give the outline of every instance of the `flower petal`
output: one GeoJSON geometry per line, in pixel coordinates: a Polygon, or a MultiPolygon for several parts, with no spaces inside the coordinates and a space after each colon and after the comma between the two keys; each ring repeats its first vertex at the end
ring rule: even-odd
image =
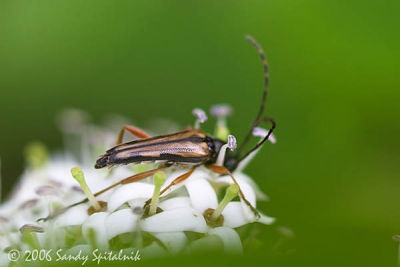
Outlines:
{"type": "Polygon", "coordinates": [[[89,208],[89,204],[83,204],[70,208],[66,211],[57,217],[56,216],[55,222],[55,226],[58,227],[68,226],[75,225],[81,225],[88,217],[87,209],[89,208]]]}
{"type": "Polygon", "coordinates": [[[130,232],[134,232],[136,229],[137,221],[139,220],[139,216],[138,215],[133,213],[131,209],[123,209],[115,212],[109,215],[106,219],[105,224],[105,228],[107,229],[107,233],[108,239],[111,239],[116,236],[120,234],[130,232]]]}
{"type": "Polygon", "coordinates": [[[82,234],[87,242],[94,247],[101,249],[107,249],[108,245],[107,230],[106,231],[105,221],[107,217],[108,213],[104,212],[98,212],[91,215],[82,225],[82,234]]]}
{"type": "Polygon", "coordinates": [[[185,186],[190,196],[192,207],[202,212],[209,208],[217,209],[218,204],[217,197],[215,191],[211,185],[207,180],[203,179],[194,179],[187,181],[185,186]]]}
{"type": "Polygon", "coordinates": [[[261,223],[263,224],[268,225],[269,225],[275,222],[275,218],[271,217],[268,216],[260,212],[260,218],[256,221],[261,223]]]}
{"type": "Polygon", "coordinates": [[[237,201],[233,201],[228,204],[223,211],[222,214],[224,217],[224,226],[226,226],[232,228],[236,228],[252,222],[257,222],[268,225],[272,224],[275,220],[276,219],[268,216],[267,216],[260,212],[260,217],[261,218],[257,219],[253,215],[252,218],[248,218],[244,212],[242,205],[242,203],[237,201]]]}
{"type": "Polygon", "coordinates": [[[135,182],[135,183],[126,184],[120,187],[112,193],[108,201],[108,210],[113,211],[119,207],[124,203],[129,201],[133,199],[142,198],[146,199],[151,198],[154,190],[154,185],[146,183],[135,182]]]}
{"type": "Polygon", "coordinates": [[[156,214],[143,220],[141,226],[144,231],[153,232],[167,232],[190,231],[203,233],[207,231],[207,226],[203,216],[200,212],[191,208],[180,208],[176,209],[165,211],[156,214]]]}
{"type": "Polygon", "coordinates": [[[222,241],[224,245],[224,249],[225,253],[243,253],[243,249],[239,235],[233,229],[226,227],[216,227],[218,228],[214,228],[209,231],[209,235],[216,235],[221,238],[222,241]]]}
{"type": "Polygon", "coordinates": [[[153,235],[158,239],[167,247],[168,251],[175,255],[182,251],[184,249],[187,242],[187,238],[185,234],[182,232],[172,232],[170,233],[154,233],[153,235]]]}
{"type": "Polygon", "coordinates": [[[224,217],[224,221],[223,225],[228,227],[235,228],[239,227],[248,223],[249,223],[249,221],[245,215],[242,208],[241,203],[238,201],[231,201],[225,208],[222,213],[223,217],[224,217]]]}
{"type": "MultiPolygon", "coordinates": [[[[255,208],[256,206],[256,198],[255,193],[252,187],[244,180],[243,181],[243,177],[239,175],[239,176],[236,177],[234,176],[240,188],[244,195],[251,205],[255,208]]],[[[241,199],[241,203],[244,213],[248,220],[253,221],[255,220],[255,215],[248,205],[241,199]]],[[[223,176],[215,180],[218,182],[223,182],[231,184],[233,183],[231,177],[227,176],[223,176]]]]}
{"type": "MultiPolygon", "coordinates": [[[[182,175],[188,171],[188,169],[179,169],[175,171],[170,173],[161,188],[161,190],[163,190],[174,180],[181,175],[182,175]]],[[[186,181],[179,183],[171,187],[167,190],[166,189],[165,193],[162,195],[165,196],[174,191],[185,185],[185,184],[187,180],[186,181]]],[[[197,171],[196,169],[188,179],[193,179],[193,177],[197,177],[195,175],[197,171]]]]}
{"type": "Polygon", "coordinates": [[[158,206],[162,209],[165,210],[170,210],[180,208],[190,207],[191,206],[191,202],[189,197],[175,197],[173,198],[167,199],[163,201],[160,202],[158,206]]]}
{"type": "Polygon", "coordinates": [[[233,175],[236,179],[241,180],[245,182],[250,185],[253,189],[255,193],[257,200],[266,201],[270,200],[269,199],[269,197],[263,192],[261,190],[255,182],[247,175],[241,172],[234,172],[233,175]]]}

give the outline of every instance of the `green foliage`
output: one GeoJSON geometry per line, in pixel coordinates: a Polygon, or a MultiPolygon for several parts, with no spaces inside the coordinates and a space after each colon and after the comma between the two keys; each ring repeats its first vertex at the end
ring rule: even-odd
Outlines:
{"type": "MultiPolygon", "coordinates": [[[[88,111],[96,121],[110,113],[123,114],[143,128],[153,119],[161,117],[177,121],[183,126],[193,124],[192,107],[207,108],[214,104],[226,102],[232,105],[234,113],[228,120],[230,131],[241,143],[258,109],[263,81],[261,64],[255,51],[242,37],[246,34],[252,34],[264,47],[271,68],[271,86],[266,110],[277,122],[276,136],[278,141],[276,145],[267,144],[247,170],[272,200],[267,203],[259,203],[258,208],[277,218],[276,224],[290,227],[295,234],[296,253],[289,255],[264,255],[273,245],[268,241],[275,240],[265,226],[259,231],[263,243],[239,258],[209,257],[182,257],[165,261],[150,261],[142,265],[203,265],[212,262],[216,265],[249,265],[255,263],[273,266],[395,266],[397,245],[390,237],[400,233],[399,155],[400,147],[399,99],[400,95],[399,64],[399,1],[352,0],[324,1],[309,0],[297,1],[250,0],[246,1],[108,1],[102,0],[76,1],[23,1],[3,0],[0,4],[0,108],[1,150],[3,191],[7,193],[21,172],[23,164],[23,148],[30,140],[41,140],[52,149],[61,147],[62,141],[54,123],[55,114],[66,107],[76,107],[88,111]]],[[[206,122],[203,127],[212,133],[211,122],[206,122]]]]}

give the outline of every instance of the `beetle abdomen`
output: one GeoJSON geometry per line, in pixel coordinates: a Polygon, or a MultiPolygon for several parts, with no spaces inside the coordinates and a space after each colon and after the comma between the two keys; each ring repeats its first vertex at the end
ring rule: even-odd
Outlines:
{"type": "Polygon", "coordinates": [[[199,130],[190,130],[173,134],[137,140],[119,145],[109,150],[96,161],[95,168],[109,167],[115,165],[135,163],[154,162],[162,162],[186,164],[201,164],[208,161],[210,152],[206,139],[205,133],[199,130]]]}

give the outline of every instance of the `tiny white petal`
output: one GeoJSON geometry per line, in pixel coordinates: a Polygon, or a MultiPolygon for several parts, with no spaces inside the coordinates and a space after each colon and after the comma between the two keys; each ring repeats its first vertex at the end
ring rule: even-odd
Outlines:
{"type": "MultiPolygon", "coordinates": [[[[164,193],[163,196],[165,196],[174,191],[175,191],[185,185],[188,181],[192,181],[196,179],[203,179],[209,176],[208,172],[204,172],[206,171],[200,169],[196,169],[186,180],[173,186],[164,193]]],[[[161,189],[162,190],[167,187],[170,183],[178,177],[188,172],[190,170],[185,168],[186,169],[180,169],[171,173],[166,180],[163,185],[161,189]]]]}
{"type": "Polygon", "coordinates": [[[195,179],[191,180],[188,180],[185,185],[190,197],[192,207],[202,212],[209,208],[217,209],[218,204],[217,197],[215,191],[211,185],[207,180],[203,179],[195,179]]]}
{"type": "Polygon", "coordinates": [[[107,232],[105,224],[105,221],[107,217],[108,213],[104,212],[99,212],[92,214],[82,225],[82,234],[88,244],[91,240],[90,239],[90,229],[94,230],[96,234],[96,245],[100,246],[99,249],[102,248],[108,248],[108,243],[107,232]]]}
{"type": "Polygon", "coordinates": [[[159,203],[159,207],[164,210],[170,210],[180,208],[190,207],[191,206],[191,202],[189,197],[175,197],[173,198],[167,199],[159,203]]]}
{"type": "Polygon", "coordinates": [[[106,226],[108,239],[111,239],[117,235],[129,232],[134,232],[136,229],[137,222],[139,218],[139,216],[133,213],[131,209],[123,209],[115,212],[111,214],[106,218],[105,225],[106,226]]]}
{"type": "Polygon", "coordinates": [[[249,220],[249,218],[245,213],[242,206],[242,203],[237,201],[232,201],[226,206],[222,213],[224,217],[224,224],[222,225],[232,228],[236,228],[244,225],[250,223],[257,222],[268,225],[272,224],[275,220],[275,218],[269,217],[261,213],[260,214],[260,218],[256,220],[255,216],[252,216],[249,220]]]}
{"type": "Polygon", "coordinates": [[[200,212],[191,208],[180,208],[178,209],[170,210],[161,212],[154,215],[143,220],[141,225],[141,229],[145,231],[152,232],[167,232],[190,231],[203,233],[207,231],[207,226],[203,216],[200,212]]]}
{"type": "MultiPolygon", "coordinates": [[[[247,175],[242,172],[234,172],[233,175],[237,180],[242,180],[250,185],[253,189],[255,193],[256,197],[257,200],[262,201],[268,201],[269,199],[268,195],[267,195],[263,192],[261,190],[255,182],[247,175]]],[[[261,178],[263,178],[262,176],[261,178]]]]}
{"type": "Polygon", "coordinates": [[[183,250],[184,249],[187,242],[187,238],[185,234],[182,232],[173,232],[169,233],[154,233],[153,235],[163,243],[172,254],[177,254],[183,250]]]}
{"type": "Polygon", "coordinates": [[[267,225],[269,225],[275,222],[275,218],[267,216],[260,212],[260,217],[257,221],[257,222],[267,225]]]}
{"type": "Polygon", "coordinates": [[[224,245],[224,252],[226,253],[230,253],[235,254],[244,252],[243,251],[243,249],[239,235],[233,229],[226,227],[216,227],[218,228],[214,228],[209,231],[209,235],[216,235],[220,237],[224,245]]]}
{"type": "MultiPolygon", "coordinates": [[[[82,170],[85,176],[86,183],[87,183],[92,192],[97,192],[105,188],[111,184],[117,181],[121,180],[121,177],[127,177],[125,176],[118,176],[113,174],[111,178],[107,178],[108,174],[105,170],[101,170],[95,169],[92,167],[86,166],[88,167],[83,167],[82,170]]],[[[107,195],[108,192],[105,193],[100,196],[103,197],[103,195],[107,195]]]]}
{"type": "Polygon", "coordinates": [[[75,225],[81,225],[89,216],[87,212],[89,205],[87,204],[83,204],[70,208],[60,215],[56,217],[55,222],[55,226],[58,227],[68,226],[75,225]]]}
{"type": "Polygon", "coordinates": [[[113,192],[110,197],[108,201],[108,211],[112,212],[126,202],[131,201],[129,200],[140,198],[147,199],[151,198],[154,190],[154,185],[145,183],[137,182],[123,185],[113,192]]]}
{"type": "MultiPolygon", "coordinates": [[[[161,192],[165,188],[174,180],[181,175],[182,175],[190,170],[188,169],[179,169],[181,170],[177,170],[169,174],[162,187],[161,188],[161,192]]],[[[162,195],[165,196],[174,191],[185,185],[185,183],[187,180],[183,182],[182,182],[169,188],[169,189],[162,195]]],[[[196,169],[188,179],[193,179],[197,171],[196,169]]]]}
{"type": "Polygon", "coordinates": [[[244,225],[249,223],[249,221],[245,215],[240,202],[238,201],[230,201],[222,212],[223,218],[224,216],[224,221],[223,225],[232,228],[236,228],[244,225]]]}

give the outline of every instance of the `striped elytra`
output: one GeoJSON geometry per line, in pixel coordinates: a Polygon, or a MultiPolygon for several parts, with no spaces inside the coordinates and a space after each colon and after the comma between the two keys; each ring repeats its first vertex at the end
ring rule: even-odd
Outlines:
{"type": "Polygon", "coordinates": [[[110,149],[96,161],[95,168],[110,167],[114,165],[121,165],[134,163],[163,162],[173,164],[180,164],[199,165],[210,161],[214,161],[220,148],[224,143],[223,141],[209,137],[202,130],[187,130],[171,134],[136,140],[118,145],[110,149]]]}

